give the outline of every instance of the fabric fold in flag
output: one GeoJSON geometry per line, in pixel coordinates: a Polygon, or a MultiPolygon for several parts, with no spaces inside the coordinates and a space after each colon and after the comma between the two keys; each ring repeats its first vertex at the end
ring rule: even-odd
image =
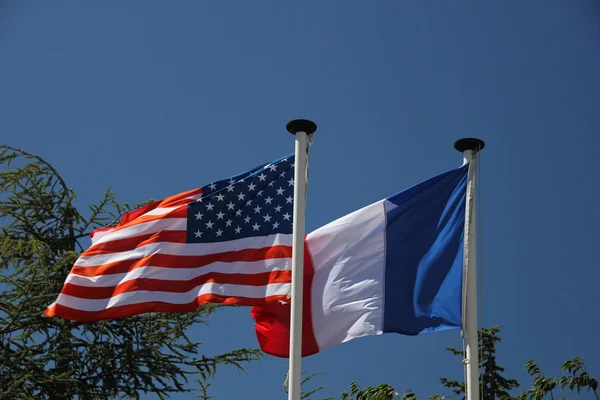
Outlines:
{"type": "MultiPolygon", "coordinates": [[[[468,164],[423,182],[395,195],[374,203],[328,224],[307,235],[305,241],[303,325],[303,342],[302,355],[307,356],[355,338],[392,332],[409,335],[457,328],[461,326],[463,241],[468,164]]],[[[275,304],[253,307],[251,313],[255,321],[255,329],[260,346],[266,353],[281,357],[289,357],[290,317],[290,304],[287,300],[275,304]]]]}
{"type": "Polygon", "coordinates": [[[252,306],[273,304],[286,300],[290,292],[291,273],[294,155],[286,157],[257,167],[236,176],[154,202],[124,215],[117,226],[102,228],[91,233],[92,244],[75,262],[56,301],[48,307],[44,314],[79,321],[94,321],[118,318],[149,312],[190,312],[207,302],[252,306]]]}

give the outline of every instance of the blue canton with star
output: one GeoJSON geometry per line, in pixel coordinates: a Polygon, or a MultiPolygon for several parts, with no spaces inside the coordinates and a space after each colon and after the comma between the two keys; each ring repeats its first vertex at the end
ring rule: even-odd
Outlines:
{"type": "Polygon", "coordinates": [[[243,238],[292,233],[293,194],[294,190],[294,156],[292,155],[280,160],[262,165],[242,174],[202,187],[202,198],[188,206],[187,229],[187,243],[208,243],[221,242],[243,238]]]}

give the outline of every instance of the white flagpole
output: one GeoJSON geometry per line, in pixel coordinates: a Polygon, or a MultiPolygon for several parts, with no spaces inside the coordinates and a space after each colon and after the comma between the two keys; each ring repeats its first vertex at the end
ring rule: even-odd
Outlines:
{"type": "Polygon", "coordinates": [[[466,198],[464,242],[464,273],[467,277],[463,281],[466,287],[464,300],[466,304],[463,321],[466,332],[466,354],[465,358],[466,370],[466,400],[479,400],[480,396],[479,373],[478,318],[476,256],[476,192],[475,188],[476,180],[477,152],[484,148],[485,144],[482,140],[473,138],[464,138],[455,142],[454,147],[463,154],[463,162],[469,164],[466,198]]]}
{"type": "Polygon", "coordinates": [[[293,120],[286,125],[287,130],[296,136],[295,152],[294,193],[293,228],[292,268],[291,307],[291,318],[290,335],[288,400],[300,400],[301,388],[301,361],[302,339],[302,315],[303,293],[304,247],[305,221],[306,195],[307,151],[307,137],[315,132],[317,127],[312,121],[304,120],[293,120]]]}

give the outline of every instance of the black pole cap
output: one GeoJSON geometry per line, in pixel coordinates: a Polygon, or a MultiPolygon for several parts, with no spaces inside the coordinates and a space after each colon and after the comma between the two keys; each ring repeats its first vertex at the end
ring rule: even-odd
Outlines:
{"type": "Polygon", "coordinates": [[[485,143],[483,140],[476,138],[464,138],[457,140],[454,144],[455,149],[461,152],[468,150],[473,150],[476,152],[481,150],[485,147],[485,143]]]}
{"type": "Polygon", "coordinates": [[[296,133],[300,132],[304,132],[308,135],[313,134],[317,129],[317,125],[313,122],[309,120],[300,119],[296,119],[289,122],[286,126],[287,131],[295,135],[296,133]]]}

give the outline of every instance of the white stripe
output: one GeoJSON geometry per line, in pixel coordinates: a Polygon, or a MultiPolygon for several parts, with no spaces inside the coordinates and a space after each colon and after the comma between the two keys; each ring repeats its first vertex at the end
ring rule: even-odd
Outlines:
{"type": "Polygon", "coordinates": [[[95,240],[95,244],[105,243],[122,239],[158,232],[162,230],[170,230],[174,231],[187,229],[187,218],[165,218],[163,219],[146,222],[123,228],[112,231],[105,235],[99,240],[95,240]]]}
{"type": "Polygon", "coordinates": [[[97,231],[90,237],[92,244],[93,245],[99,241],[101,239],[110,233],[114,231],[114,229],[110,229],[112,230],[97,231]]]}
{"type": "Polygon", "coordinates": [[[199,256],[217,253],[233,251],[238,251],[246,249],[258,249],[266,247],[279,245],[292,246],[292,234],[276,234],[266,236],[245,238],[217,243],[165,243],[161,242],[148,244],[135,249],[116,253],[88,256],[81,256],[75,263],[76,266],[98,266],[113,262],[143,258],[152,254],[161,254],[181,256],[199,256]]]}
{"type": "Polygon", "coordinates": [[[124,282],[141,278],[146,279],[152,279],[170,281],[187,281],[200,276],[215,272],[231,274],[254,274],[275,271],[291,270],[291,259],[269,259],[253,262],[238,262],[232,263],[220,262],[216,262],[200,268],[169,268],[150,266],[140,267],[126,273],[103,275],[90,277],[73,274],[68,275],[65,283],[70,283],[77,286],[94,287],[112,287],[124,282]]]}
{"type": "Polygon", "coordinates": [[[315,269],[311,293],[313,329],[318,346],[321,350],[357,337],[382,333],[383,325],[383,297],[385,258],[385,218],[384,201],[379,201],[343,217],[307,235],[307,245],[312,256],[313,264],[315,269]]]}
{"type": "Polygon", "coordinates": [[[156,208],[142,215],[143,216],[148,216],[163,215],[168,213],[179,208],[182,206],[178,206],[176,207],[172,207],[156,208]]]}
{"type": "Polygon", "coordinates": [[[287,295],[290,291],[290,283],[276,283],[263,286],[249,286],[226,284],[207,283],[199,286],[187,292],[183,293],[160,292],[154,291],[138,291],[123,293],[108,299],[84,299],[63,294],[59,295],[56,303],[71,308],[84,311],[99,311],[114,307],[150,302],[162,302],[172,304],[187,304],[192,302],[199,296],[206,294],[214,294],[229,297],[242,297],[258,299],[276,295],[287,295]]]}

